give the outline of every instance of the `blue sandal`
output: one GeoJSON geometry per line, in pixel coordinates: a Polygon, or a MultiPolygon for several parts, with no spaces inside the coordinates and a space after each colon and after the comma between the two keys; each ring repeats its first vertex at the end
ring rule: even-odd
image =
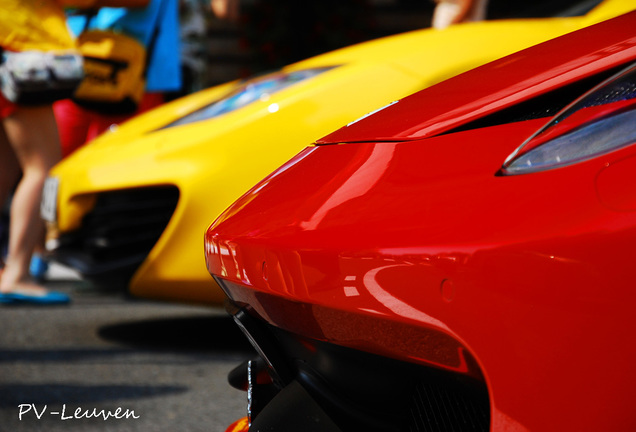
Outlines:
{"type": "Polygon", "coordinates": [[[70,303],[70,297],[63,293],[54,291],[50,291],[42,295],[32,294],[13,292],[0,293],[0,304],[10,305],[8,304],[23,305],[61,305],[70,303]]]}

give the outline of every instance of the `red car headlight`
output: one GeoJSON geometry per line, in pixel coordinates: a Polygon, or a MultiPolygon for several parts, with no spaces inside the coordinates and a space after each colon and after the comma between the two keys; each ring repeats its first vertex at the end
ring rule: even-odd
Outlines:
{"type": "Polygon", "coordinates": [[[636,143],[636,63],[594,88],[565,108],[548,123],[528,139],[507,158],[502,167],[501,175],[517,175],[557,168],[581,162],[618,149],[636,143]]]}

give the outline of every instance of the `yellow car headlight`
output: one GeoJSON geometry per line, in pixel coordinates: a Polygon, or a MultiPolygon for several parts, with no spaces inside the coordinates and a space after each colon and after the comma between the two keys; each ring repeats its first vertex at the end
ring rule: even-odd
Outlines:
{"type": "Polygon", "coordinates": [[[163,129],[209,119],[234,111],[256,101],[262,100],[266,100],[273,94],[295,84],[305,81],[334,68],[335,66],[329,67],[322,67],[286,72],[278,72],[265,75],[251,79],[232,91],[224,97],[165,126],[163,129]]]}

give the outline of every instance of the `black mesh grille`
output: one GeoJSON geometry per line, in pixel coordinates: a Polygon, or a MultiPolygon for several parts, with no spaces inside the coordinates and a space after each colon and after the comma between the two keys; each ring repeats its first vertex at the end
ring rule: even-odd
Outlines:
{"type": "Polygon", "coordinates": [[[587,101],[584,107],[590,107],[632,99],[636,97],[636,81],[633,80],[635,75],[633,72],[630,76],[608,86],[608,88],[598,94],[594,99],[587,101]]]}
{"type": "MultiPolygon", "coordinates": [[[[278,358],[275,367],[291,377],[279,384],[271,384],[278,389],[294,380],[298,381],[338,426],[344,431],[364,430],[370,432],[487,432],[490,428],[490,401],[487,387],[481,376],[477,376],[476,363],[466,351],[465,355],[473,376],[466,375],[413,363],[405,362],[328,343],[307,339],[300,340],[294,335],[270,325],[261,327],[260,321],[251,317],[237,308],[236,316],[270,359],[278,358]]],[[[241,389],[247,386],[236,385],[241,389]]]]}
{"type": "MultiPolygon", "coordinates": [[[[624,68],[624,64],[593,76],[565,86],[510,107],[470,122],[445,132],[447,134],[481,128],[535,119],[552,117],[557,114],[564,108],[595,86],[612,76],[624,68]]],[[[627,94],[634,89],[628,89],[624,91],[627,94]]],[[[616,98],[620,96],[618,94],[612,97],[616,98]]],[[[607,103],[607,100],[601,103],[607,103]]]]}
{"type": "Polygon", "coordinates": [[[85,250],[97,260],[109,260],[142,254],[146,255],[152,248],[165,228],[171,217],[177,204],[179,193],[176,187],[157,188],[137,189],[105,192],[98,195],[97,202],[92,212],[85,217],[83,223],[83,230],[86,234],[84,241],[85,250]]]}
{"type": "Polygon", "coordinates": [[[410,432],[485,432],[489,430],[490,417],[489,410],[489,402],[487,393],[476,388],[472,389],[464,383],[460,384],[448,380],[444,382],[420,382],[416,387],[413,397],[413,404],[411,410],[411,419],[410,432]]]}
{"type": "Polygon", "coordinates": [[[81,229],[64,235],[61,240],[61,247],[56,253],[60,260],[76,268],[87,277],[110,276],[109,273],[125,274],[128,278],[144,260],[161,236],[172,216],[179,198],[179,190],[174,186],[163,186],[158,187],[131,189],[110,191],[99,193],[93,210],[83,218],[81,229]]]}

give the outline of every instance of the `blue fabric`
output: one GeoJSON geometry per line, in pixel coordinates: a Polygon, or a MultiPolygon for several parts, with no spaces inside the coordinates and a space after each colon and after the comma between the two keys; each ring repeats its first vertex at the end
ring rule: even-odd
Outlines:
{"type": "MultiPolygon", "coordinates": [[[[178,11],[178,0],[152,0],[146,8],[101,8],[90,21],[88,28],[95,29],[109,29],[116,30],[135,38],[148,48],[156,28],[158,29],[148,66],[146,92],[178,91],[181,87],[180,42],[178,11]]],[[[77,37],[84,29],[86,24],[86,16],[71,13],[68,18],[68,26],[77,37]]]]}
{"type": "Polygon", "coordinates": [[[38,254],[33,254],[31,259],[29,268],[30,274],[33,278],[39,281],[43,280],[47,272],[49,267],[49,263],[43,257],[38,254]]]}

